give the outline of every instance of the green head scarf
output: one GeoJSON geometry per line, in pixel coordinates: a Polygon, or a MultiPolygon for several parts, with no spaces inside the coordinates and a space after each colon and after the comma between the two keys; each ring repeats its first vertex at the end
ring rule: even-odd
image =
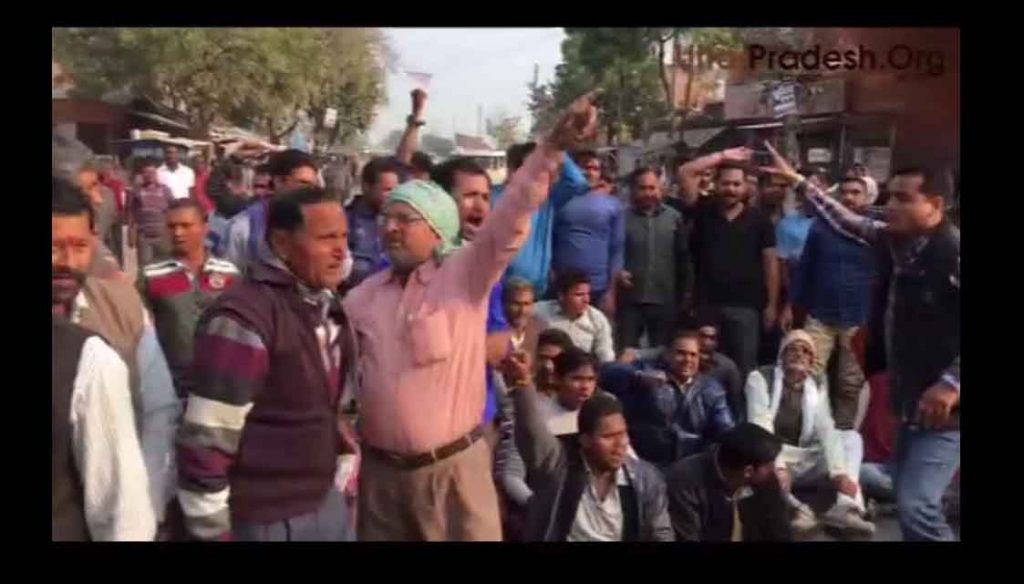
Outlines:
{"type": "Polygon", "coordinates": [[[413,180],[400,185],[391,192],[385,204],[385,208],[400,202],[405,203],[417,211],[442,241],[434,255],[440,259],[457,249],[460,227],[459,213],[456,205],[451,196],[438,185],[429,181],[413,180]]]}

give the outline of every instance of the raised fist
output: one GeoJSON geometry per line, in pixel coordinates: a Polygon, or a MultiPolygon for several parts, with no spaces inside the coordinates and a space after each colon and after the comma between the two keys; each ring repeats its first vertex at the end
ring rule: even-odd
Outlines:
{"type": "Polygon", "coordinates": [[[561,151],[575,150],[582,147],[596,136],[598,126],[597,121],[597,108],[594,103],[596,92],[591,92],[576,99],[562,115],[548,136],[547,141],[550,145],[561,151]]]}

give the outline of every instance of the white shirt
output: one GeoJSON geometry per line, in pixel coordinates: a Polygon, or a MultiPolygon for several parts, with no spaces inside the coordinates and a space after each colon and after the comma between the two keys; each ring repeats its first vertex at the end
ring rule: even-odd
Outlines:
{"type": "MultiPolygon", "coordinates": [[[[149,482],[150,496],[158,522],[162,521],[167,504],[177,495],[177,473],[175,453],[175,439],[183,407],[177,397],[168,365],[148,312],[143,310],[144,329],[135,354],[136,363],[139,376],[140,434],[141,445],[149,482]]],[[[84,292],[80,292],[75,299],[71,317],[71,323],[80,324],[85,310],[90,308],[84,292]]],[[[128,389],[126,395],[132,395],[128,389]]]]}
{"type": "Polygon", "coordinates": [[[117,353],[97,336],[91,336],[83,346],[72,393],[70,415],[73,454],[82,481],[85,519],[92,539],[96,541],[152,541],[155,537],[157,520],[150,498],[146,468],[136,430],[130,394],[127,368],[117,353]]]}
{"type": "Polygon", "coordinates": [[[624,470],[621,466],[616,472],[615,482],[604,499],[600,499],[597,492],[597,480],[590,468],[584,461],[589,480],[580,499],[575,518],[567,538],[568,542],[599,541],[621,541],[623,529],[623,511],[618,487],[629,485],[624,470]]]}
{"type": "Polygon", "coordinates": [[[190,196],[189,189],[195,186],[195,178],[194,171],[186,165],[179,163],[177,170],[171,171],[166,164],[162,165],[158,168],[158,180],[169,188],[176,199],[188,198],[190,196]]]}
{"type": "Polygon", "coordinates": [[[586,310],[579,318],[571,319],[564,314],[558,302],[554,300],[540,302],[536,304],[535,314],[549,327],[558,329],[567,333],[577,347],[584,351],[592,353],[602,362],[609,362],[615,359],[612,335],[612,328],[606,316],[599,310],[589,305],[586,310]]]}

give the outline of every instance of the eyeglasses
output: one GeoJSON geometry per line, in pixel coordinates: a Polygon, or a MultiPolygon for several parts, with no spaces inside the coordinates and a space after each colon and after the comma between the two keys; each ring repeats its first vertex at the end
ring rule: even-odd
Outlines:
{"type": "Polygon", "coordinates": [[[422,216],[415,214],[407,214],[394,213],[390,214],[378,214],[377,221],[378,226],[387,228],[393,221],[400,227],[405,227],[411,224],[425,220],[422,216]]]}

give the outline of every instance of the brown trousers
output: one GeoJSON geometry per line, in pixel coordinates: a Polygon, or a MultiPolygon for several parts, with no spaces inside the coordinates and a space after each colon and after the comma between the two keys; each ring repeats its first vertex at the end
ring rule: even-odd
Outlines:
{"type": "Polygon", "coordinates": [[[365,451],[361,469],[358,502],[357,528],[359,541],[502,541],[502,532],[496,488],[493,481],[491,449],[485,439],[480,439],[469,448],[449,458],[425,467],[412,470],[402,469],[365,451]]]}
{"type": "Polygon", "coordinates": [[[816,346],[815,375],[826,375],[828,368],[828,364],[834,353],[837,362],[835,380],[829,384],[832,412],[836,428],[842,430],[854,429],[854,423],[856,419],[860,394],[865,384],[865,378],[852,347],[852,340],[857,332],[858,327],[840,328],[827,325],[809,316],[805,330],[812,338],[816,346]]]}

